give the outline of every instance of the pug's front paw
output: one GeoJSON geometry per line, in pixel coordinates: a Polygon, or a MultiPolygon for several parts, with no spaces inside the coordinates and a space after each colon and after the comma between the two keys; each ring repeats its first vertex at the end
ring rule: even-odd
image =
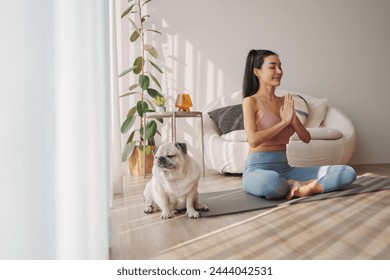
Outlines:
{"type": "Polygon", "coordinates": [[[161,219],[169,219],[173,217],[173,215],[169,212],[162,212],[161,217],[161,219]]]}
{"type": "Polygon", "coordinates": [[[203,211],[205,212],[209,211],[209,207],[207,205],[201,204],[199,204],[194,208],[199,211],[203,211]]]}
{"type": "Polygon", "coordinates": [[[197,219],[201,216],[200,215],[197,211],[193,210],[188,210],[187,213],[188,217],[193,219],[197,219]]]}
{"type": "Polygon", "coordinates": [[[148,214],[152,214],[154,211],[154,209],[150,206],[145,206],[144,211],[144,213],[148,214]]]}

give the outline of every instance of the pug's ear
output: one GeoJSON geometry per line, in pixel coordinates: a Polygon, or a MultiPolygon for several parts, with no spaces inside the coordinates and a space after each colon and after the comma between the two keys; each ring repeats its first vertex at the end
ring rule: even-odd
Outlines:
{"type": "Polygon", "coordinates": [[[185,143],[182,143],[176,142],[175,145],[179,150],[181,150],[184,155],[188,154],[187,153],[187,148],[185,143]]]}
{"type": "Polygon", "coordinates": [[[157,153],[158,149],[158,147],[156,147],[152,150],[152,154],[155,155],[157,153]]]}

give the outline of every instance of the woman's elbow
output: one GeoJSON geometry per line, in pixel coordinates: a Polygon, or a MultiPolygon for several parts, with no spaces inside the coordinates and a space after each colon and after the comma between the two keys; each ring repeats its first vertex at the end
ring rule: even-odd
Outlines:
{"type": "Polygon", "coordinates": [[[311,142],[311,136],[309,133],[309,135],[305,137],[302,139],[301,140],[305,143],[307,144],[311,142]]]}
{"type": "Polygon", "coordinates": [[[248,137],[248,143],[251,148],[255,148],[259,145],[258,141],[255,141],[257,140],[253,138],[255,137],[248,137]]]}

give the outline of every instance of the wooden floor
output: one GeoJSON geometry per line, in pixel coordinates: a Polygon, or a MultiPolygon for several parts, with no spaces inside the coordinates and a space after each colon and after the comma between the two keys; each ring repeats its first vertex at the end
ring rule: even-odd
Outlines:
{"type": "MultiPolygon", "coordinates": [[[[228,259],[272,259],[390,259],[390,191],[388,190],[351,196],[335,198],[237,214],[193,220],[181,215],[169,220],[160,220],[160,212],[148,215],[143,213],[143,188],[150,178],[124,176],[125,194],[115,197],[111,211],[111,259],[228,259]]],[[[201,177],[199,192],[205,192],[241,188],[241,177],[225,176],[208,172],[205,178],[201,177]]],[[[354,165],[358,175],[367,175],[385,177],[390,177],[390,163],[379,165],[354,165]]]]}

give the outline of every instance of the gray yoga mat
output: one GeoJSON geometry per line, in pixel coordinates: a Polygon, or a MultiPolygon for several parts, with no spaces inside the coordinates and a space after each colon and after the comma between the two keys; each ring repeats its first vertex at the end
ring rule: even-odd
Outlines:
{"type": "Polygon", "coordinates": [[[276,207],[280,205],[293,204],[307,202],[352,195],[390,189],[390,178],[380,178],[376,177],[362,176],[357,179],[353,184],[344,186],[337,191],[325,193],[302,198],[289,200],[285,199],[277,200],[269,200],[251,195],[247,193],[242,189],[238,189],[206,193],[199,193],[199,199],[200,203],[208,205],[210,209],[208,212],[202,212],[201,217],[208,217],[238,213],[267,208],[276,207]]]}

